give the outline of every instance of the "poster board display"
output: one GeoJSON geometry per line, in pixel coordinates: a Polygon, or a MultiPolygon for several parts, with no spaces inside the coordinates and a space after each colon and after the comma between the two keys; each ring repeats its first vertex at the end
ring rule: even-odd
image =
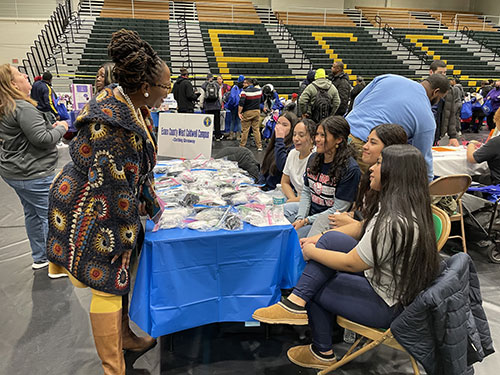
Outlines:
{"type": "Polygon", "coordinates": [[[158,155],[170,157],[192,159],[202,155],[207,158],[211,157],[213,125],[214,116],[207,114],[159,113],[158,141],[158,155]]]}
{"type": "Polygon", "coordinates": [[[73,110],[81,110],[85,105],[91,99],[92,95],[92,84],[71,84],[71,88],[73,103],[73,110]]]}

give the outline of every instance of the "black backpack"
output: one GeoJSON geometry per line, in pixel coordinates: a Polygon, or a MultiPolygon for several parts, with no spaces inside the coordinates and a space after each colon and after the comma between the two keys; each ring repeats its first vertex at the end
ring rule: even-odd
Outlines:
{"type": "Polygon", "coordinates": [[[317,86],[316,84],[312,83],[317,90],[317,92],[315,97],[315,101],[311,111],[312,113],[312,120],[318,123],[325,118],[330,116],[332,111],[332,107],[331,98],[328,93],[328,89],[323,89],[317,86]]]}
{"type": "Polygon", "coordinates": [[[205,100],[211,102],[218,100],[218,87],[216,83],[214,82],[209,82],[206,87],[205,89],[206,95],[205,100]]]}

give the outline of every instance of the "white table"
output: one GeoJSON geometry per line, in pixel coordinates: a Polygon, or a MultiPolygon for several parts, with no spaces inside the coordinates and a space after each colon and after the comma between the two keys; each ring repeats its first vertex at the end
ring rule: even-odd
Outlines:
{"type": "Polygon", "coordinates": [[[466,148],[463,146],[456,147],[446,146],[440,146],[438,147],[434,147],[432,152],[433,158],[433,163],[434,175],[438,177],[456,174],[480,175],[489,172],[487,163],[485,162],[478,164],[476,163],[472,164],[467,161],[466,156],[466,148]]]}

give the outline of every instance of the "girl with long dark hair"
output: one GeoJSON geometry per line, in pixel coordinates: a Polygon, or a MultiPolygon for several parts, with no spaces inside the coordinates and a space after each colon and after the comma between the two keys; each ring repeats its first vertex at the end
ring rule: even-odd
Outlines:
{"type": "MultiPolygon", "coordinates": [[[[407,134],[401,125],[393,124],[381,124],[372,129],[362,149],[362,160],[366,165],[371,166],[375,164],[383,148],[395,144],[408,144],[407,134]]],[[[359,220],[366,216],[366,210],[371,203],[377,204],[378,200],[378,193],[370,188],[369,172],[362,175],[353,211],[328,215],[329,227],[336,228],[352,223],[356,221],[355,216],[359,220]]],[[[314,234],[317,237],[315,243],[321,235],[320,233],[313,233],[311,230],[309,240],[314,234]]]]}
{"type": "MultiPolygon", "coordinates": [[[[288,204],[285,208],[285,215],[293,224],[298,233],[300,238],[307,237],[310,230],[315,227],[314,222],[322,215],[327,215],[336,211],[343,212],[349,209],[355,199],[361,173],[358,165],[353,157],[354,151],[348,143],[347,139],[350,133],[350,126],[342,116],[330,116],[322,121],[317,128],[315,140],[317,151],[309,159],[304,180],[304,184],[297,213],[292,212],[292,208],[288,204]]],[[[327,225],[321,229],[329,229],[327,225]]]]}
{"type": "Polygon", "coordinates": [[[384,148],[377,163],[370,168],[370,187],[379,192],[379,205],[372,206],[364,223],[354,223],[345,227],[344,232],[332,231],[322,236],[316,245],[308,244],[303,247],[304,257],[308,262],[299,281],[290,296],[275,305],[255,311],[253,317],[260,321],[273,324],[289,324],[304,325],[309,323],[312,330],[313,344],[294,347],[288,351],[288,358],[299,366],[324,369],[336,361],[332,348],[332,332],[335,316],[340,315],[359,324],[380,328],[387,328],[404,307],[409,305],[420,292],[429,286],[439,273],[439,262],[432,216],[428,184],[426,163],[420,151],[411,145],[394,145],[384,148]]]}
{"type": "Polygon", "coordinates": [[[293,141],[294,149],[289,152],[283,172],[281,180],[281,184],[283,192],[287,199],[287,203],[295,202],[298,208],[298,206],[300,199],[300,194],[302,191],[304,178],[303,178],[309,157],[314,147],[314,138],[316,131],[316,124],[311,120],[306,118],[297,123],[293,131],[293,141]]]}
{"type": "Polygon", "coordinates": [[[266,191],[275,189],[277,184],[281,181],[282,174],[288,154],[293,147],[293,130],[298,120],[296,116],[291,112],[284,112],[278,119],[273,134],[267,147],[264,156],[258,181],[258,183],[264,185],[262,189],[266,191]]]}

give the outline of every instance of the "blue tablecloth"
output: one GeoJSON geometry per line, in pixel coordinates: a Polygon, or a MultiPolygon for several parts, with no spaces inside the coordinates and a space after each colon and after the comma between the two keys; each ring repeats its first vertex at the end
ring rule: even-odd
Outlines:
{"type": "Polygon", "coordinates": [[[155,337],[215,322],[234,321],[250,321],[253,310],[277,302],[280,296],[280,288],[290,288],[296,284],[305,264],[303,260],[297,235],[292,226],[254,227],[245,223],[243,231],[233,232],[226,231],[208,232],[200,232],[188,229],[161,230],[154,233],[150,232],[152,225],[148,222],[145,240],[140,259],[130,310],[131,319],[150,335],[155,337]]]}

